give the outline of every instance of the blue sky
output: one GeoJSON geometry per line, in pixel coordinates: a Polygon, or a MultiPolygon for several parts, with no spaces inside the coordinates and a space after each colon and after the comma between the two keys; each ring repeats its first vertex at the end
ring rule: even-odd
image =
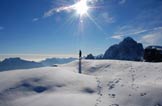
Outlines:
{"type": "Polygon", "coordinates": [[[77,15],[75,11],[51,11],[63,6],[67,6],[75,4],[78,1],[74,0],[0,0],[0,54],[64,54],[77,54],[80,48],[84,54],[90,53],[97,54],[104,53],[107,48],[111,45],[119,42],[125,37],[130,36],[139,42],[143,43],[144,46],[151,45],[162,45],[162,0],[88,0],[88,5],[97,8],[92,8],[88,10],[88,13],[91,18],[84,16],[81,23],[78,13],[77,15]]]}

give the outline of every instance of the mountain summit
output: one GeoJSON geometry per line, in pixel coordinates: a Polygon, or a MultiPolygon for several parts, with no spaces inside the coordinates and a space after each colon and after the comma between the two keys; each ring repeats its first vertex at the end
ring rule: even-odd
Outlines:
{"type": "Polygon", "coordinates": [[[25,69],[34,68],[40,67],[44,66],[40,63],[39,63],[32,61],[27,61],[22,59],[18,57],[14,58],[8,58],[4,60],[1,62],[0,63],[0,71],[12,70],[17,69],[25,69]]]}
{"type": "Polygon", "coordinates": [[[105,53],[103,58],[106,59],[114,59],[123,60],[127,60],[140,61],[142,59],[144,50],[143,47],[144,46],[140,43],[137,43],[133,38],[129,37],[126,38],[121,42],[118,44],[112,45],[105,53]]]}

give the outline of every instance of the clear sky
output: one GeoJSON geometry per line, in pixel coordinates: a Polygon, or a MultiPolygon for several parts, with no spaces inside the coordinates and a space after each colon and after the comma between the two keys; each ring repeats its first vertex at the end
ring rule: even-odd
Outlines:
{"type": "Polygon", "coordinates": [[[0,0],[0,54],[65,54],[77,54],[80,48],[84,54],[91,53],[96,54],[94,55],[104,53],[107,48],[111,45],[119,42],[125,37],[130,36],[139,42],[143,43],[144,46],[151,45],[162,45],[162,0],[87,0],[87,4],[89,8],[82,18],[75,9],[60,9],[63,7],[67,7],[71,6],[75,4],[80,1],[74,0],[0,0]]]}

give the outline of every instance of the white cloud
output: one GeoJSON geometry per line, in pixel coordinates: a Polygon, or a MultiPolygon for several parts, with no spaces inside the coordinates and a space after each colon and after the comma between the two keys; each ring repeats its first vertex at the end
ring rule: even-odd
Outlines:
{"type": "Polygon", "coordinates": [[[126,0],[120,0],[119,3],[119,4],[123,4],[126,3],[126,0]]]}
{"type": "Polygon", "coordinates": [[[123,35],[114,35],[110,38],[116,39],[120,39],[119,40],[123,39],[123,35]]]}
{"type": "Polygon", "coordinates": [[[119,32],[110,37],[116,39],[121,39],[128,36],[132,36],[139,35],[143,36],[145,34],[149,34],[149,36],[145,36],[147,37],[143,39],[145,39],[149,37],[151,37],[152,34],[149,33],[158,32],[162,30],[162,29],[161,25],[160,27],[156,27],[149,29],[135,28],[134,28],[130,26],[124,26],[120,27],[119,31],[117,31],[119,32]]]}
{"type": "Polygon", "coordinates": [[[35,18],[31,21],[35,21],[34,22],[39,20],[39,18],[35,18]]]}
{"type": "Polygon", "coordinates": [[[115,18],[109,15],[109,13],[105,12],[101,14],[101,20],[103,20],[107,23],[114,23],[115,22],[115,18]]]}
{"type": "Polygon", "coordinates": [[[157,30],[152,32],[151,32],[145,35],[143,35],[140,41],[141,42],[143,42],[145,46],[146,45],[162,45],[162,30],[157,30]]]}
{"type": "Polygon", "coordinates": [[[161,29],[162,31],[162,27],[157,27],[152,30],[160,30],[161,29]]]}
{"type": "Polygon", "coordinates": [[[89,2],[93,4],[94,3],[98,2],[100,0],[86,0],[89,2]]]}
{"type": "Polygon", "coordinates": [[[139,32],[140,32],[144,29],[140,27],[136,27],[128,25],[123,25],[125,26],[120,26],[117,31],[116,34],[121,34],[126,36],[132,34],[139,32]]]}
{"type": "Polygon", "coordinates": [[[131,37],[134,36],[138,36],[139,40],[139,42],[143,43],[145,45],[143,46],[154,45],[162,45],[162,28],[161,26],[152,28],[150,29],[137,28],[137,29],[130,26],[123,26],[119,28],[118,34],[114,34],[114,35],[110,37],[114,39],[118,39],[120,40],[124,38],[124,37],[131,36],[131,37]]]}
{"type": "Polygon", "coordinates": [[[123,39],[124,37],[136,35],[146,32],[144,31],[147,31],[142,28],[138,27],[139,28],[134,28],[133,26],[125,25],[124,26],[120,26],[116,32],[110,37],[116,39],[117,39],[121,38],[119,39],[123,39]]]}
{"type": "Polygon", "coordinates": [[[52,16],[55,12],[59,12],[59,9],[53,8],[49,10],[50,11],[45,12],[43,17],[47,17],[52,16]]]}
{"type": "MultiPolygon", "coordinates": [[[[43,17],[46,17],[44,18],[49,17],[58,12],[64,11],[69,12],[71,12],[73,9],[74,4],[69,5],[67,2],[70,2],[68,0],[63,2],[66,4],[63,4],[60,6],[56,8],[57,7],[55,7],[44,13],[43,17]]],[[[87,1],[90,5],[93,5],[98,2],[102,2],[105,0],[87,0],[87,1]]],[[[78,0],[76,0],[76,1],[77,1],[78,0]]],[[[56,1],[55,2],[56,4],[56,1]]],[[[92,6],[92,7],[93,7],[94,6],[92,6]]]]}

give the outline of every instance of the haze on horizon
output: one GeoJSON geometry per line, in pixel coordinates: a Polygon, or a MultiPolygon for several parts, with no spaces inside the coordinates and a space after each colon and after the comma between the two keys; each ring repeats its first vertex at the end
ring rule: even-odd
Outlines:
{"type": "Polygon", "coordinates": [[[22,59],[32,61],[39,62],[48,58],[78,58],[78,56],[74,54],[57,54],[59,55],[53,54],[1,54],[0,57],[0,61],[2,61],[7,58],[17,58],[18,57],[22,59]]]}

